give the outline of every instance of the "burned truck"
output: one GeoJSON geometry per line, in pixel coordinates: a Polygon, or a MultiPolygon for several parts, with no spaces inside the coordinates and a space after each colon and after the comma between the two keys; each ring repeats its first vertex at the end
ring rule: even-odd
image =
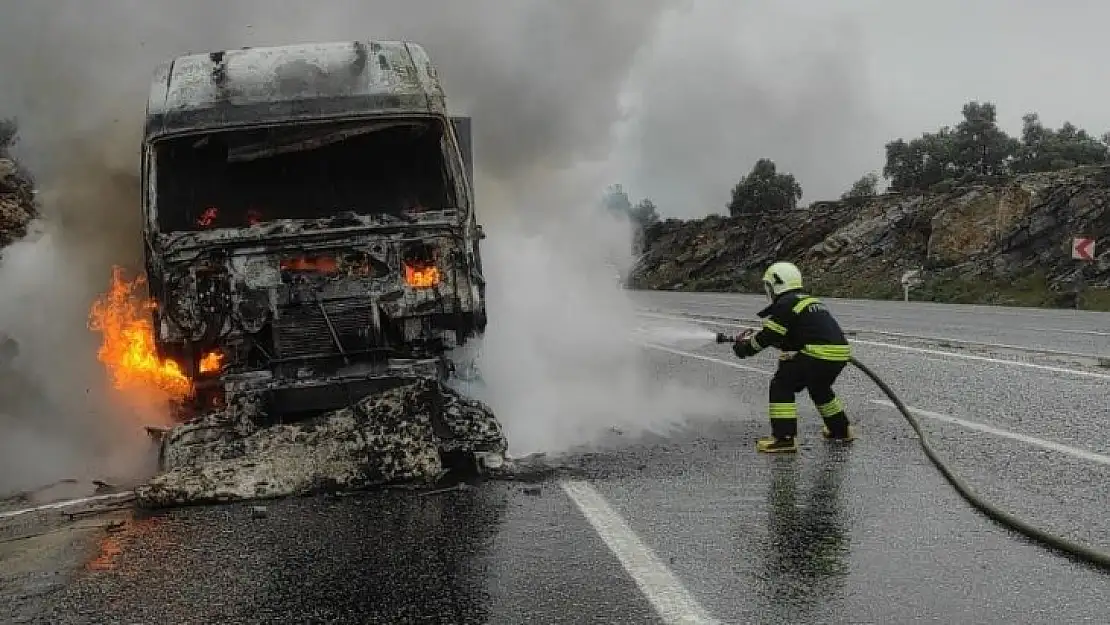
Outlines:
{"type": "Polygon", "coordinates": [[[470,119],[449,114],[444,90],[424,48],[412,42],[358,41],[240,49],[178,57],[158,68],[151,87],[142,151],[142,204],[147,282],[152,300],[156,350],[194,379],[194,393],[183,408],[186,415],[223,405],[236,393],[254,394],[265,404],[265,414],[285,420],[335,409],[415,375],[445,379],[453,369],[448,354],[483,332],[486,324],[485,289],[478,241],[484,236],[474,211],[470,119]]]}

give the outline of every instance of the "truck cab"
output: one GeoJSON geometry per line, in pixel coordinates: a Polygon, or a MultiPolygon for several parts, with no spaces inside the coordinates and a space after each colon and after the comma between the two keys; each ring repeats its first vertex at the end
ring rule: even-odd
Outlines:
{"type": "Polygon", "coordinates": [[[358,41],[231,50],[178,57],[159,67],[152,82],[142,149],[142,203],[145,268],[154,310],[155,344],[160,356],[174,360],[195,383],[186,413],[222,405],[238,394],[260,395],[269,415],[284,418],[339,408],[378,389],[414,376],[448,376],[452,366],[446,354],[482,333],[486,323],[485,288],[479,245],[483,234],[474,210],[470,118],[449,115],[446,98],[430,59],[419,44],[399,41],[358,41]]]}

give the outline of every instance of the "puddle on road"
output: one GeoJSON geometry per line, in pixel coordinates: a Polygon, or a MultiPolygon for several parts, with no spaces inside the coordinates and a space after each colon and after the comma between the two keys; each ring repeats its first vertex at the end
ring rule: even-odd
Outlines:
{"type": "Polygon", "coordinates": [[[103,536],[99,538],[96,555],[86,563],[85,568],[90,571],[104,572],[117,570],[120,565],[128,547],[137,541],[150,538],[150,534],[154,532],[162,519],[156,516],[134,517],[118,526],[110,526],[103,536]]]}

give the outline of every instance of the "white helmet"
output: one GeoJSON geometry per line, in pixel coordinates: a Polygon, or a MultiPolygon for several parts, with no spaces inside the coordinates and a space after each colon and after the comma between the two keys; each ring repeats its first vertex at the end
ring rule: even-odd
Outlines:
{"type": "Polygon", "coordinates": [[[769,299],[773,301],[775,297],[785,292],[803,288],[802,276],[800,271],[794,264],[787,262],[775,262],[763,274],[762,280],[765,291],[769,299]]]}

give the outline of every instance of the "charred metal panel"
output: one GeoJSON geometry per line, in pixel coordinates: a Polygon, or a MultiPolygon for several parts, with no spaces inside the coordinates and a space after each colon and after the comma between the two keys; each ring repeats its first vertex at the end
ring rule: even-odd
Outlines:
{"type": "Polygon", "coordinates": [[[274,338],[276,355],[280,358],[325,354],[330,355],[356,352],[375,345],[377,331],[376,324],[377,312],[372,301],[351,300],[330,302],[325,304],[305,303],[283,307],[274,322],[274,338]]]}
{"type": "Polygon", "coordinates": [[[315,361],[335,363],[437,355],[463,341],[477,330],[474,318],[484,314],[484,303],[478,293],[473,261],[453,231],[405,231],[389,234],[369,233],[343,238],[332,237],[313,243],[295,239],[282,242],[194,248],[164,257],[164,269],[153,283],[163,286],[155,295],[162,304],[159,340],[167,342],[200,341],[227,354],[229,370],[248,370],[253,366],[246,357],[253,344],[263,348],[277,377],[294,377],[315,361]],[[432,262],[418,267],[436,278],[425,284],[413,279],[408,252],[415,246],[433,251],[432,262]],[[294,366],[277,366],[291,360],[301,364],[294,366]]]}
{"type": "Polygon", "coordinates": [[[462,155],[467,177],[471,185],[473,185],[473,155],[471,125],[471,118],[468,116],[452,116],[451,119],[458,138],[459,146],[462,155]]]}
{"type": "Polygon", "coordinates": [[[148,137],[172,132],[246,124],[265,124],[297,120],[389,114],[423,114],[446,115],[446,100],[440,81],[424,49],[416,43],[397,41],[341,42],[250,48],[184,56],[158,68],[154,74],[148,102],[146,132],[148,137]]]}
{"type": "MultiPolygon", "coordinates": [[[[402,42],[347,42],[236,50],[182,57],[157,69],[151,89],[144,151],[148,182],[144,201],[147,267],[151,293],[158,303],[155,316],[159,354],[177,359],[190,373],[201,374],[197,358],[216,350],[222,356],[219,371],[198,378],[198,388],[218,388],[220,393],[269,392],[279,406],[338,407],[351,400],[346,393],[399,376],[442,376],[446,351],[482,332],[485,322],[484,282],[477,242],[480,235],[470,201],[473,172],[470,117],[451,116],[462,162],[450,144],[444,154],[459,205],[440,210],[386,212],[363,215],[343,211],[320,218],[249,220],[241,226],[161,232],[156,222],[158,161],[149,155],[161,135],[293,123],[313,124],[341,118],[373,117],[386,123],[422,116],[448,122],[444,95],[434,68],[419,45],[402,42]]],[[[301,142],[330,140],[324,127],[319,138],[306,135],[301,142]]]]}
{"type": "Polygon", "coordinates": [[[404,232],[421,234],[434,228],[447,229],[459,226],[460,211],[449,210],[445,211],[428,211],[411,215],[399,216],[387,214],[360,215],[354,214],[314,220],[279,219],[243,228],[224,228],[212,230],[169,232],[158,234],[159,247],[167,254],[215,246],[232,247],[245,247],[251,244],[269,246],[280,245],[284,242],[308,242],[327,239],[339,239],[374,233],[379,237],[390,238],[404,232]]]}

